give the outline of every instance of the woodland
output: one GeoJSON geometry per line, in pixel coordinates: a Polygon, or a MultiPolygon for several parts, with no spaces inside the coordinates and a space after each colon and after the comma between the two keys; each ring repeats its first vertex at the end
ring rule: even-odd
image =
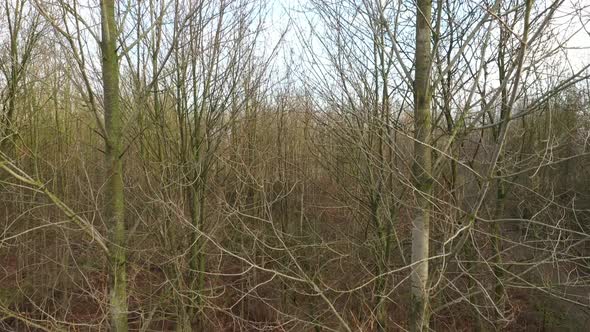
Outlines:
{"type": "Polygon", "coordinates": [[[590,2],[583,0],[0,0],[0,331],[415,331],[585,331],[590,325],[590,2]]]}

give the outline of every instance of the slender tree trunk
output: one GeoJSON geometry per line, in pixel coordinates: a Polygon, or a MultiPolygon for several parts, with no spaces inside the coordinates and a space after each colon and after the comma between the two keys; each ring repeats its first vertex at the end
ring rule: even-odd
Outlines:
{"type": "Polygon", "coordinates": [[[22,3],[16,1],[14,11],[12,15],[9,9],[8,2],[6,2],[6,10],[10,42],[9,41],[10,61],[10,74],[6,76],[7,80],[8,99],[4,104],[1,116],[0,131],[0,151],[10,157],[14,157],[14,139],[12,130],[13,124],[12,124],[16,106],[17,91],[19,75],[18,74],[19,68],[18,57],[19,41],[18,36],[20,29],[22,3]]]}
{"type": "Polygon", "coordinates": [[[429,320],[428,309],[428,268],[429,242],[430,205],[429,198],[431,191],[431,150],[429,146],[431,133],[431,107],[430,76],[431,64],[430,27],[432,0],[418,0],[417,4],[416,41],[414,94],[415,119],[414,141],[414,153],[415,161],[413,167],[414,184],[416,189],[417,205],[413,222],[412,233],[412,245],[411,294],[411,318],[410,327],[412,331],[421,331],[427,329],[429,320]]]}
{"type": "MultiPolygon", "coordinates": [[[[501,122],[494,134],[495,144],[499,144],[499,134],[503,126],[505,126],[508,114],[508,87],[504,83],[506,79],[506,67],[505,63],[506,41],[506,35],[508,32],[503,29],[501,30],[498,51],[498,66],[499,82],[502,87],[501,94],[500,118],[501,122]]],[[[502,264],[501,255],[502,250],[501,231],[498,221],[492,224],[492,234],[494,234],[493,244],[494,256],[494,264],[493,272],[495,276],[494,287],[494,302],[499,308],[503,308],[502,299],[504,293],[504,289],[502,281],[503,272],[500,266],[502,264]]],[[[493,219],[501,218],[504,212],[505,200],[506,195],[504,182],[502,178],[504,172],[502,170],[504,158],[504,151],[500,151],[497,164],[496,176],[499,178],[496,181],[496,194],[495,207],[493,211],[493,219]]],[[[494,310],[493,317],[493,322],[498,325],[498,315],[494,310]]]]}
{"type": "Polygon", "coordinates": [[[101,48],[102,52],[102,66],[104,97],[105,125],[106,129],[105,150],[107,186],[106,187],[104,212],[109,230],[111,248],[110,249],[110,306],[113,331],[128,331],[127,312],[127,299],[126,288],[127,284],[126,263],[126,228],[124,216],[124,204],[122,164],[122,120],[119,96],[119,65],[116,45],[117,37],[115,14],[115,0],[103,0],[101,4],[102,34],[101,48]]]}

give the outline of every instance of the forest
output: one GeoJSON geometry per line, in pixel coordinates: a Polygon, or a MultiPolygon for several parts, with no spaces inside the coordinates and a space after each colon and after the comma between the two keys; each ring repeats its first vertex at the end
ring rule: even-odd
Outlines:
{"type": "Polygon", "coordinates": [[[590,325],[590,2],[581,0],[0,0],[0,331],[381,331],[585,331],[590,325]]]}

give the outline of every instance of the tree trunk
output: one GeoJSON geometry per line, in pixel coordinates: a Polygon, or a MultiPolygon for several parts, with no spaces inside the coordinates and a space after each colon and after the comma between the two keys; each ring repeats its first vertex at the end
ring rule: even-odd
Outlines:
{"type": "Polygon", "coordinates": [[[127,312],[127,299],[126,288],[127,284],[126,263],[126,230],[124,216],[124,204],[122,164],[122,120],[119,96],[119,65],[116,45],[117,37],[115,14],[115,0],[103,0],[101,4],[102,36],[102,66],[104,98],[104,108],[106,135],[105,142],[106,182],[104,214],[109,228],[110,244],[109,256],[110,264],[110,307],[112,324],[111,328],[115,331],[128,331],[127,312]]]}
{"type": "Polygon", "coordinates": [[[412,226],[412,244],[411,295],[411,318],[410,327],[412,331],[421,331],[427,329],[429,318],[427,309],[428,303],[428,269],[430,206],[429,197],[431,193],[431,150],[429,146],[431,133],[431,116],[430,112],[431,104],[430,81],[431,59],[430,33],[431,10],[432,5],[431,0],[418,0],[417,7],[415,71],[414,92],[415,121],[414,138],[414,157],[413,174],[417,200],[417,206],[412,226]]]}

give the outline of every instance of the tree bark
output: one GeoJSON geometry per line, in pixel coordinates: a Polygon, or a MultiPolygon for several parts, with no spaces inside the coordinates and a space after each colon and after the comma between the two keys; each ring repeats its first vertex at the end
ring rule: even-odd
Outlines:
{"type": "Polygon", "coordinates": [[[428,309],[428,267],[429,245],[430,204],[429,199],[432,184],[431,173],[431,151],[430,147],[431,127],[431,99],[430,86],[431,52],[430,39],[431,33],[430,28],[432,0],[418,0],[416,18],[416,44],[414,94],[414,139],[414,156],[413,175],[417,201],[417,205],[412,227],[412,244],[411,295],[411,331],[421,331],[427,329],[429,320],[428,309]]]}
{"type": "Polygon", "coordinates": [[[127,296],[126,289],[127,285],[126,262],[126,229],[124,213],[124,192],[122,154],[123,139],[122,134],[122,119],[119,95],[119,63],[116,44],[117,40],[117,27],[115,17],[115,0],[103,0],[101,4],[102,38],[101,44],[102,56],[102,74],[104,97],[104,109],[106,136],[105,141],[106,183],[104,214],[109,228],[110,246],[110,300],[111,328],[115,331],[128,331],[127,312],[127,296]]]}

